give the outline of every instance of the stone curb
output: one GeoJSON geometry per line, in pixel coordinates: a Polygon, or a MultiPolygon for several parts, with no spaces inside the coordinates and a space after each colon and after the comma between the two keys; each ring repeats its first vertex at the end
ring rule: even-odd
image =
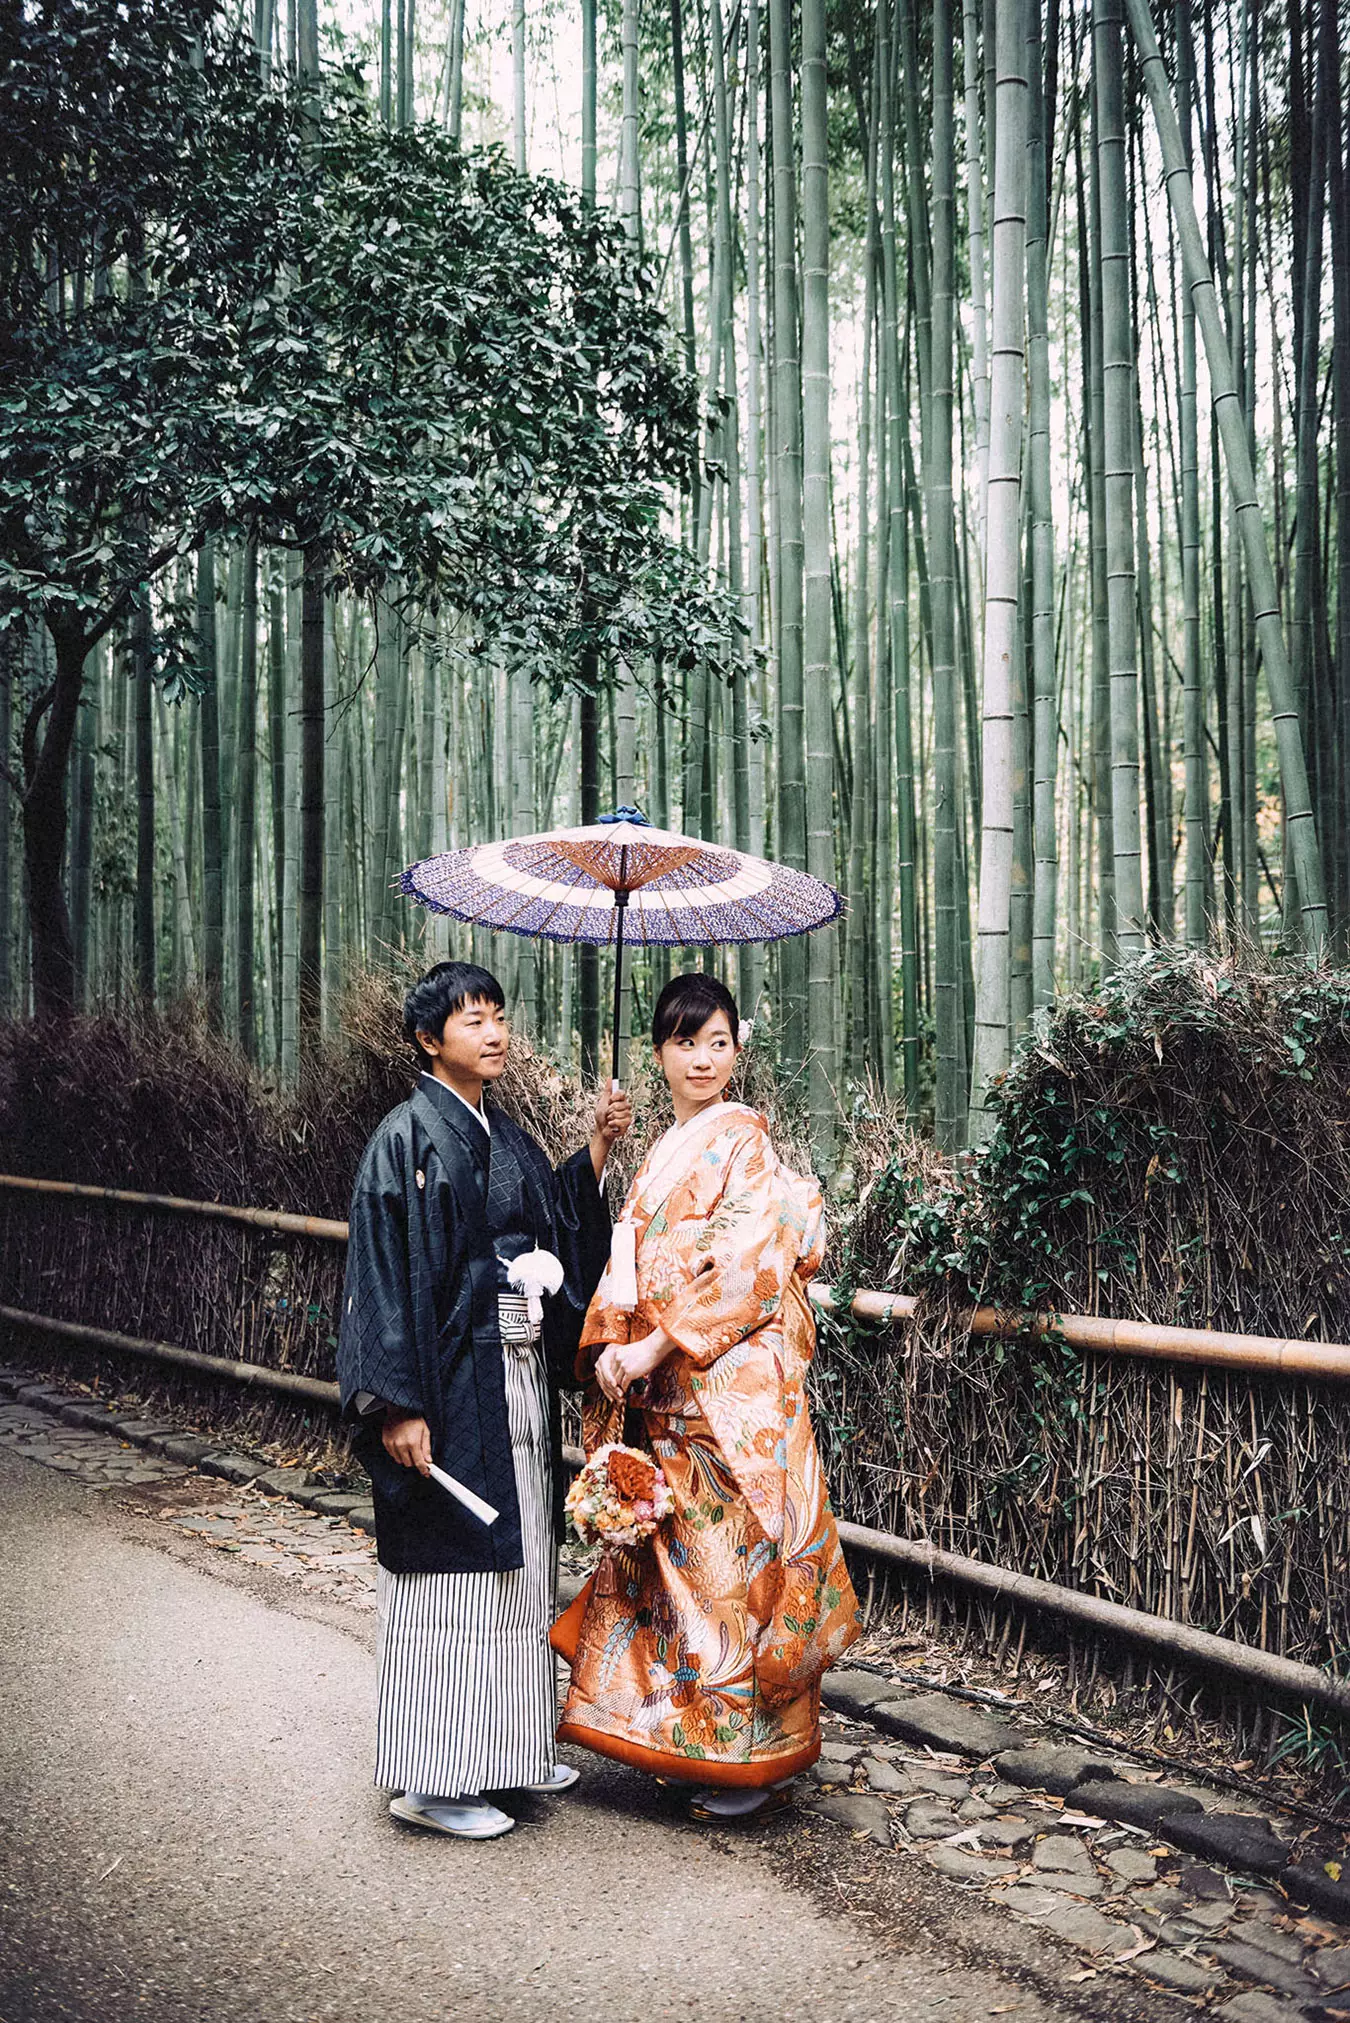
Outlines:
{"type": "Polygon", "coordinates": [[[120,1412],[116,1407],[61,1391],[48,1384],[35,1382],[22,1373],[0,1369],[0,1395],[8,1395],[15,1403],[28,1404],[82,1429],[105,1432],[183,1464],[186,1470],[215,1477],[241,1487],[255,1486],[269,1496],[284,1496],[323,1515],[338,1516],[373,1536],[374,1515],[369,1496],[331,1489],[303,1467],[278,1465],[264,1458],[225,1448],[209,1439],[138,1412],[120,1412]]]}
{"type": "Polygon", "coordinates": [[[854,1667],[825,1675],[821,1702],[833,1712],[940,1753],[960,1755],[991,1766],[1010,1784],[1030,1784],[1033,1764],[1036,1784],[1085,1814],[1145,1829],[1180,1849],[1241,1874],[1268,1877],[1283,1886],[1292,1901],[1350,1925],[1350,1880],[1335,1881],[1316,1865],[1289,1866],[1290,1848],[1266,1816],[1205,1807],[1193,1793],[1154,1783],[1132,1784],[1082,1746],[1035,1741],[1029,1727],[997,1712],[931,1691],[906,1690],[896,1681],[854,1667]]]}

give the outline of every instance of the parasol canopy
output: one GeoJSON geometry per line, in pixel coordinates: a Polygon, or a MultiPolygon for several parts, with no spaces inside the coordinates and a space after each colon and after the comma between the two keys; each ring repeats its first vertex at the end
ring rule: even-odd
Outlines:
{"type": "Polygon", "coordinates": [[[616,948],[613,1077],[618,1081],[624,944],[647,948],[773,942],[824,927],[838,916],[843,902],[834,888],[808,874],[699,839],[653,828],[637,809],[625,807],[594,825],[475,845],[417,862],[400,874],[402,892],[430,910],[471,925],[541,939],[616,948]]]}
{"type": "Polygon", "coordinates": [[[808,932],[837,918],[842,904],[833,887],[802,872],[695,838],[652,828],[636,810],[623,809],[597,824],[476,845],[417,862],[401,873],[401,890],[427,908],[469,924],[533,938],[604,945],[616,942],[663,947],[769,942],[808,932]]]}

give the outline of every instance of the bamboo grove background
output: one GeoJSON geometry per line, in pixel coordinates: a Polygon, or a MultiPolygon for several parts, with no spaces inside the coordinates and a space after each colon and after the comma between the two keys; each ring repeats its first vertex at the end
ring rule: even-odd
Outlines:
{"type": "MultiPolygon", "coordinates": [[[[618,214],[656,279],[676,349],[701,388],[702,456],[671,523],[743,615],[716,665],[673,678],[659,661],[606,667],[595,697],[552,694],[516,659],[467,652],[456,612],[418,609],[393,582],[371,603],[330,594],[324,609],[325,803],[320,888],[299,890],[301,563],[295,552],[208,541],[156,580],[155,610],[187,614],[207,678],[201,693],[168,700],[134,621],[91,653],[71,772],[66,877],[83,1008],[191,996],[269,1078],[293,1082],[301,1053],[303,913],[322,956],[322,1021],[331,1031],[349,972],[450,942],[391,890],[397,869],[427,852],[640,804],[650,817],[805,865],[848,895],[839,931],[736,959],[736,979],[805,1095],[818,1162],[833,1164],[838,1116],[865,1086],[890,1092],[949,1149],[989,1130],[984,1094],[1039,1007],[1159,942],[1345,952],[1350,916],[1350,210],[1345,184],[1347,22],[1331,0],[1182,0],[1164,7],[1050,0],[625,0],[611,7],[384,0],[383,12],[297,0],[255,0],[260,91],[285,90],[309,41],[329,65],[355,64],[390,128],[429,120],[469,144],[499,143],[517,169],[557,171],[618,214]]],[[[475,950],[501,970],[530,1034],[567,1064],[599,1061],[602,998],[595,959],[507,941],[475,950]]],[[[0,796],[0,1014],[31,1005],[16,796],[0,796]]],[[[9,753],[51,646],[35,628],[0,665],[0,748],[9,753]]],[[[639,963],[642,1000],[661,975],[639,963]]]]}

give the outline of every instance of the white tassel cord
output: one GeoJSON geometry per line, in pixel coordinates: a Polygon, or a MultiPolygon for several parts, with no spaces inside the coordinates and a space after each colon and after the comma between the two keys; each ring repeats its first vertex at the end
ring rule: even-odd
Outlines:
{"type": "Polygon", "coordinates": [[[519,1256],[509,1264],[507,1271],[508,1282],[526,1298],[531,1325],[538,1326],[542,1321],[542,1296],[555,1294],[562,1286],[565,1274],[560,1260],[552,1253],[543,1249],[535,1249],[519,1256]]]}
{"type": "Polygon", "coordinates": [[[638,1291],[636,1277],[636,1228],[631,1221],[620,1219],[612,1228],[608,1296],[609,1304],[621,1311],[633,1312],[638,1302],[638,1291]]]}

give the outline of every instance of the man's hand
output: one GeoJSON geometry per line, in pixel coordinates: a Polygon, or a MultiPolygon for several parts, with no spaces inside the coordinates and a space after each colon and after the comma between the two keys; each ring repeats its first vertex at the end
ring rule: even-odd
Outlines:
{"type": "Polygon", "coordinates": [[[596,1102],[593,1133],[590,1142],[591,1157],[597,1180],[601,1179],[611,1146],[630,1129],[633,1121],[633,1111],[628,1095],[621,1089],[607,1086],[600,1091],[596,1102]]]}
{"type": "Polygon", "coordinates": [[[616,1404],[622,1404],[631,1385],[648,1376],[666,1359],[676,1344],[658,1328],[647,1337],[629,1344],[611,1344],[605,1348],[595,1365],[595,1378],[605,1396],[616,1404]]]}
{"type": "Polygon", "coordinates": [[[389,1407],[382,1431],[383,1446],[392,1459],[402,1467],[414,1467],[424,1476],[428,1476],[432,1458],[430,1432],[427,1421],[419,1414],[400,1412],[389,1407]]]}

